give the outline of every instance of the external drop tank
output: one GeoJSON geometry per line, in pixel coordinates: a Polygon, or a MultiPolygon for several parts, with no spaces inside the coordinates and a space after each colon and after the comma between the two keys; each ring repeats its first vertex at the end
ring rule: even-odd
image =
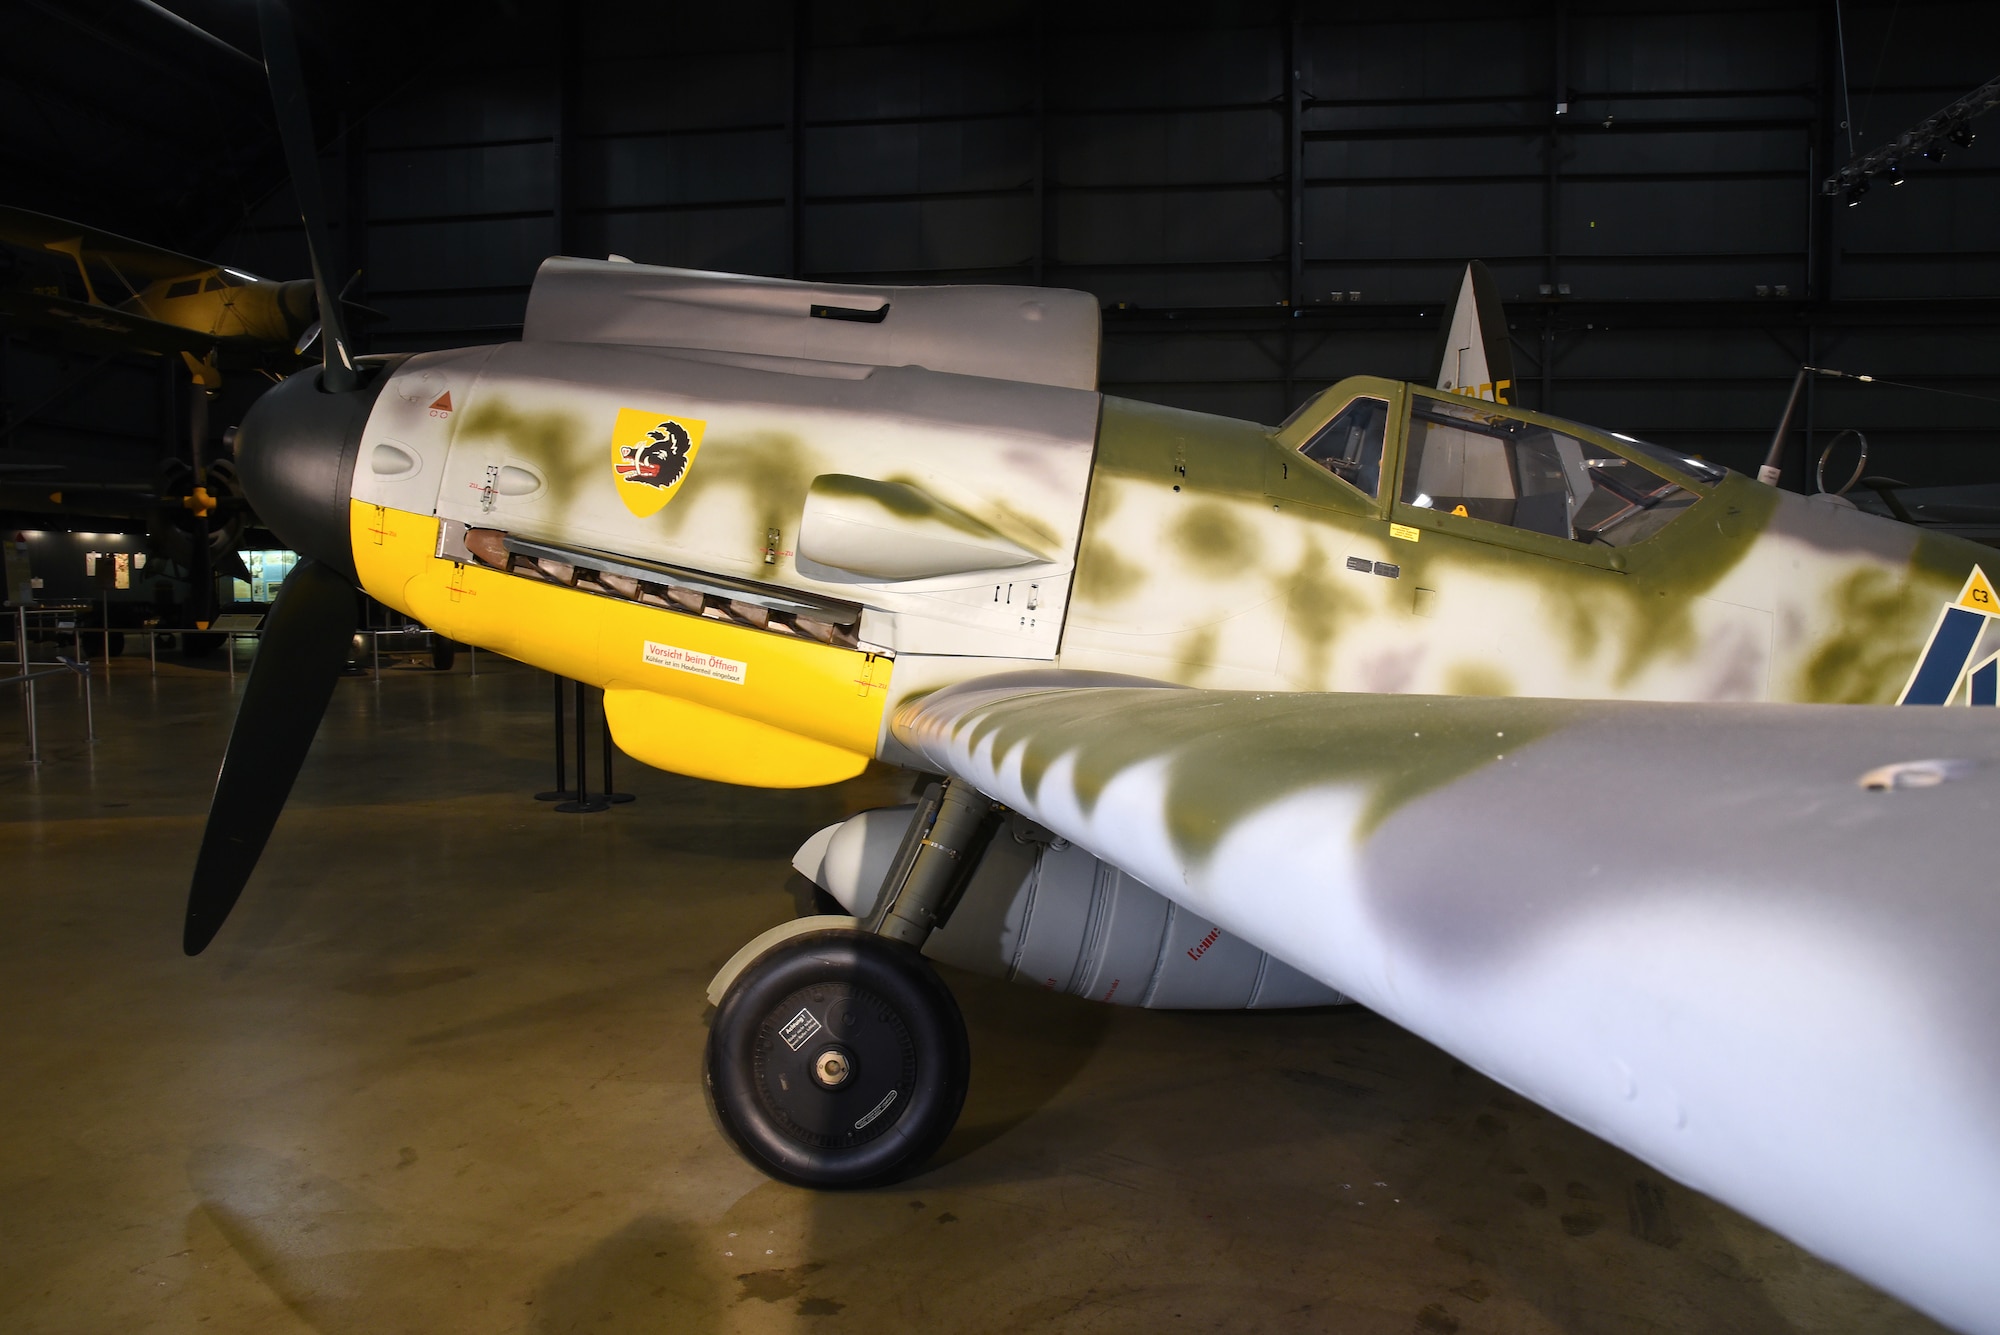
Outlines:
{"type": "MultiPolygon", "coordinates": [[[[1011,814],[988,846],[956,907],[923,946],[924,955],[967,970],[1114,1004],[1163,1009],[1263,1009],[1340,1004],[1347,998],[1186,910],[1109,864],[1011,814]]],[[[795,854],[794,867],[859,918],[868,918],[917,806],[912,804],[864,812],[818,832],[795,854]]]]}

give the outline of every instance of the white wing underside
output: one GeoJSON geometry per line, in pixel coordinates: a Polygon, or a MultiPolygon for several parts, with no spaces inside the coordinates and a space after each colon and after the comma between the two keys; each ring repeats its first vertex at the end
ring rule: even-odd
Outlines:
{"type": "Polygon", "coordinates": [[[910,703],[893,720],[905,746],[1226,929],[1401,1024],[1530,1098],[1961,1329],[2000,1330],[2000,1135],[2000,911],[1985,843],[2000,807],[2000,721],[1969,710],[1487,699],[1173,690],[1053,672],[987,678],[910,703]],[[1886,764],[1949,759],[1936,786],[1869,791],[1860,777],[1886,764]]]}

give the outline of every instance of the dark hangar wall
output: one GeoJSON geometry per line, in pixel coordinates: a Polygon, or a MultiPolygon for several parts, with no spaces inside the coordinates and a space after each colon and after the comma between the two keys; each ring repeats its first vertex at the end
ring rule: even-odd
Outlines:
{"type": "MultiPolygon", "coordinates": [[[[1524,402],[1754,468],[1802,359],[2000,399],[2000,116],[1980,125],[1983,141],[1848,209],[1817,194],[1817,182],[1847,158],[1833,6],[1425,7],[1422,20],[1400,7],[731,4],[688,6],[612,1],[488,11],[447,26],[403,90],[349,121],[323,163],[362,298],[389,317],[367,334],[376,352],[514,337],[536,263],[554,251],[838,281],[1047,283],[1091,290],[1106,305],[1103,385],[1110,392],[1273,422],[1311,391],[1355,371],[1429,379],[1438,320],[1465,258],[1487,259],[1508,302],[1524,402]]],[[[1990,3],[1844,6],[1856,147],[1866,151],[2000,71],[2000,19],[1990,3]]],[[[1877,470],[1913,482],[2000,479],[2000,404],[1899,390],[1817,386],[1808,409],[1816,441],[1850,425],[1869,432],[1877,470]]],[[[224,245],[230,259],[267,273],[303,271],[288,191],[279,193],[224,245]]]]}

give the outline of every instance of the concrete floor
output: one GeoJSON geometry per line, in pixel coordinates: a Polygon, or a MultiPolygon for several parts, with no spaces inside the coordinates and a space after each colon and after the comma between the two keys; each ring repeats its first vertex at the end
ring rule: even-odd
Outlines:
{"type": "Polygon", "coordinates": [[[203,958],[179,953],[183,893],[233,701],[223,672],[124,660],[96,687],[101,741],[86,747],[73,685],[46,693],[43,766],[25,768],[18,706],[0,712],[0,1008],[10,1018],[0,1038],[0,1329],[12,1332],[988,1331],[1721,1332],[1935,1330],[1926,1320],[1715,1203],[1675,1185],[1362,1010],[1251,1014],[1136,1013],[951,974],[971,1026],[976,1075],[961,1124],[935,1167],[894,1190],[819,1196],[764,1180],[713,1129],[698,1085],[706,979],[743,940],[790,914],[785,862],[805,835],[847,812],[900,799],[906,780],[882,771],[829,791],[753,793],[622,766],[637,803],[599,816],[560,815],[528,797],[547,783],[548,679],[481,654],[479,676],[399,671],[343,682],[290,806],[236,915],[203,958]]]}

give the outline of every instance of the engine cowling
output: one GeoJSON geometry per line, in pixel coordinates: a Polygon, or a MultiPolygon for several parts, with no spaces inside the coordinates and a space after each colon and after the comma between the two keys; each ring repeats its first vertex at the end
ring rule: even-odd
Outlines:
{"type": "MultiPolygon", "coordinates": [[[[1111,865],[1011,815],[988,848],[947,924],[932,933],[924,948],[925,955],[972,971],[1114,1004],[1173,1009],[1259,1009],[1339,1004],[1347,998],[1169,900],[1111,865]]],[[[915,809],[914,804],[865,812],[813,835],[796,853],[794,866],[858,917],[867,918],[915,809]]]]}

